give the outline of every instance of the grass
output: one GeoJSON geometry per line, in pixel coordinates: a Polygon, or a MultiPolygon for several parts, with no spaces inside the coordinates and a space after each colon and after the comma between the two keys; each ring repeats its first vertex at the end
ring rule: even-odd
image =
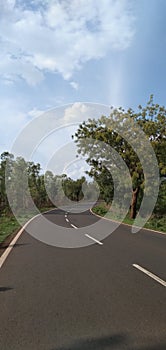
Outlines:
{"type": "Polygon", "coordinates": [[[17,221],[13,215],[9,216],[1,216],[0,221],[0,243],[2,243],[5,239],[7,237],[16,231],[20,228],[20,224],[17,221]]]}
{"type": "MultiPolygon", "coordinates": [[[[153,214],[149,220],[147,222],[144,227],[150,229],[159,231],[166,232],[166,215],[165,215],[161,217],[157,217],[153,214]]],[[[108,207],[105,203],[101,203],[93,208],[93,212],[101,216],[106,216],[106,218],[118,221],[121,221],[121,214],[118,209],[117,213],[115,212],[108,212],[108,207]]],[[[122,222],[127,224],[132,225],[134,222],[134,220],[129,217],[129,213],[128,213],[122,222]]]]}
{"type": "MultiPolygon", "coordinates": [[[[17,220],[12,213],[7,215],[5,214],[1,214],[0,219],[0,243],[1,243],[9,236],[16,232],[30,219],[34,216],[34,213],[31,214],[23,215],[22,214],[19,218],[19,223],[17,220]]],[[[47,207],[40,209],[40,212],[45,212],[45,211],[53,209],[54,208],[45,208],[47,207]]]]}

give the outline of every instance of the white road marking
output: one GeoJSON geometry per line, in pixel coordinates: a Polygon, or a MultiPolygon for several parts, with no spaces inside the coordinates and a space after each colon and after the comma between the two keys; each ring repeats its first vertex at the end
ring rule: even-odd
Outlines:
{"type": "Polygon", "coordinates": [[[0,269],[11,251],[13,247],[16,243],[16,242],[24,230],[24,227],[23,227],[14,238],[11,242],[8,247],[5,251],[0,258],[0,269]]]}
{"type": "Polygon", "coordinates": [[[165,287],[166,287],[166,282],[154,274],[150,272],[144,268],[137,264],[133,264],[133,268],[134,267],[141,271],[156,281],[165,287]]]}
{"type": "Polygon", "coordinates": [[[10,243],[8,247],[1,256],[0,259],[0,268],[1,268],[11,251],[19,238],[23,232],[26,228],[28,224],[36,218],[42,214],[38,214],[32,218],[26,223],[25,224],[19,231],[10,243]]]}
{"type": "Polygon", "coordinates": [[[69,220],[70,219],[66,218],[66,221],[69,222],[69,220]]]}
{"type": "MultiPolygon", "coordinates": [[[[87,234],[85,234],[85,236],[94,241],[100,245],[102,245],[104,244],[91,236],[87,234]]],[[[71,223],[70,224],[73,228],[78,229],[78,227],[71,223]]]]}
{"type": "Polygon", "coordinates": [[[99,244],[99,245],[103,245],[103,243],[94,238],[88,234],[85,234],[85,236],[89,238],[99,244]]]}
{"type": "Polygon", "coordinates": [[[130,226],[128,227],[140,228],[138,229],[143,230],[155,233],[161,234],[166,236],[166,232],[158,231],[151,229],[150,229],[143,227],[136,226],[129,224],[124,223],[116,220],[112,220],[114,219],[104,217],[93,212],[91,208],[90,208],[89,212],[90,211],[93,215],[105,220],[110,221],[117,223],[119,223],[119,225],[130,226]]]}
{"type": "Polygon", "coordinates": [[[45,214],[57,209],[57,208],[53,209],[52,209],[36,215],[26,222],[24,225],[19,231],[10,243],[9,245],[4,252],[0,257],[0,268],[1,268],[11,251],[19,238],[23,232],[26,228],[29,223],[39,216],[43,214],[45,214]]]}
{"type": "Polygon", "coordinates": [[[65,218],[67,218],[67,214],[65,214],[65,218]]]}
{"type": "Polygon", "coordinates": [[[70,224],[73,228],[78,229],[78,227],[71,223],[70,224]]]}

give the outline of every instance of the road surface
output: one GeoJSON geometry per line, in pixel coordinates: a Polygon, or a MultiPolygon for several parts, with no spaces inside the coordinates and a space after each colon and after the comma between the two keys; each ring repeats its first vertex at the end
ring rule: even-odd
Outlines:
{"type": "MultiPolygon", "coordinates": [[[[103,219],[97,222],[97,218],[89,211],[80,214],[69,213],[59,210],[54,210],[44,215],[48,220],[56,224],[55,235],[58,230],[57,226],[66,230],[66,234],[70,236],[70,229],[73,240],[78,234],[80,247],[68,249],[48,245],[36,239],[24,231],[20,237],[0,270],[0,350],[104,350],[108,349],[145,350],[166,350],[166,235],[144,230],[136,234],[132,234],[130,226],[122,225],[104,239],[102,239],[113,223],[103,219]],[[88,245],[81,248],[81,243],[88,245]]],[[[31,229],[40,234],[43,230],[42,218],[39,216],[31,222],[31,229]]]]}

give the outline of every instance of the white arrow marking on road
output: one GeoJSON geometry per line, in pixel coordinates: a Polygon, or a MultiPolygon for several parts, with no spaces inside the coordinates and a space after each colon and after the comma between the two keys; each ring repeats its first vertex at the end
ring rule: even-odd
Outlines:
{"type": "Polygon", "coordinates": [[[133,264],[133,268],[134,267],[141,271],[156,281],[165,287],[166,287],[166,282],[154,274],[150,272],[144,268],[137,264],[133,264]]]}

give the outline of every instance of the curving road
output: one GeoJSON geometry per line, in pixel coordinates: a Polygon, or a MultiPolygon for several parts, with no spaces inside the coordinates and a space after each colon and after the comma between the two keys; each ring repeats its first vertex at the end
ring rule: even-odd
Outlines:
{"type": "Polygon", "coordinates": [[[144,230],[136,234],[132,234],[130,226],[122,225],[116,228],[116,223],[105,220],[100,220],[88,210],[82,213],[67,212],[67,210],[54,210],[44,215],[50,225],[48,226],[40,215],[30,223],[26,230],[33,232],[33,237],[24,231],[20,237],[0,270],[0,350],[105,350],[109,349],[144,350],[166,350],[166,250],[166,235],[144,230]],[[58,241],[59,247],[48,245],[34,238],[36,237],[42,240],[52,239],[53,230],[55,237],[54,243],[58,241]],[[61,247],[66,245],[73,247],[75,243],[79,248],[68,249],[61,247]],[[63,240],[59,238],[63,233],[63,240]]]}

